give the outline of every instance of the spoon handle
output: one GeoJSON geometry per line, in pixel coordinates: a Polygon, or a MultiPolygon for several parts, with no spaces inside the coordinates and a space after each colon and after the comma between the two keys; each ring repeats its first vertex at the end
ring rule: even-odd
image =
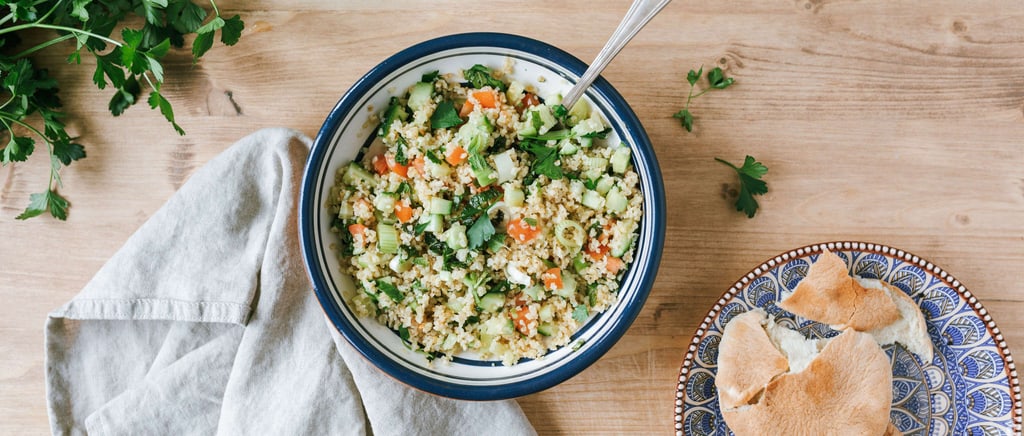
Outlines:
{"type": "Polygon", "coordinates": [[[635,0],[615,31],[595,59],[589,66],[579,80],[562,99],[562,104],[565,108],[570,109],[608,64],[631,39],[662,9],[672,0],[635,0]]]}

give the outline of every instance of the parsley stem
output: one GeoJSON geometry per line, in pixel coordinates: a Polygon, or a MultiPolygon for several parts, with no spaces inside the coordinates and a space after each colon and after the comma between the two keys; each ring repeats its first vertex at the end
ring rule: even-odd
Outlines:
{"type": "Polygon", "coordinates": [[[17,54],[12,57],[14,59],[19,59],[27,56],[40,50],[75,37],[76,36],[70,33],[54,39],[52,39],[25,50],[17,54]]]}
{"type": "MultiPolygon", "coordinates": [[[[47,146],[48,153],[51,161],[50,170],[50,178],[48,184],[48,190],[52,190],[56,169],[53,164],[53,146],[49,139],[41,132],[36,128],[31,125],[11,116],[11,114],[4,112],[0,112],[0,119],[13,136],[9,122],[19,125],[40,137],[47,146]]],[[[58,177],[58,184],[60,180],[58,177]]]]}
{"type": "Polygon", "coordinates": [[[150,79],[148,74],[145,73],[141,75],[144,79],[154,91],[159,92],[159,87],[155,85],[154,84],[150,79]]]}
{"type": "Polygon", "coordinates": [[[210,0],[210,3],[214,11],[215,15],[219,17],[220,15],[220,13],[215,1],[214,0],[210,0]]]}
{"type": "Polygon", "coordinates": [[[692,97],[693,98],[697,98],[714,88],[708,88],[703,90],[697,94],[692,97]]]}
{"type": "Polygon", "coordinates": [[[45,21],[60,5],[63,1],[57,1],[44,15],[35,21],[37,23],[41,23],[45,21]]]}
{"type": "Polygon", "coordinates": [[[14,18],[14,14],[12,13],[10,13],[2,18],[1,20],[0,18],[0,25],[2,25],[14,18]]]}
{"type": "MultiPolygon", "coordinates": [[[[2,112],[0,115],[0,119],[3,119],[19,125],[29,130],[33,133],[41,138],[47,143],[49,144],[49,139],[41,132],[36,128],[31,125],[13,117],[10,113],[2,112]]],[[[5,125],[10,126],[5,121],[5,125]]]]}
{"type": "Polygon", "coordinates": [[[724,164],[732,168],[737,171],[740,169],[730,162],[729,162],[718,157],[713,158],[719,162],[724,164]]]}
{"type": "Polygon", "coordinates": [[[101,35],[80,29],[64,26],[44,24],[34,22],[16,26],[0,29],[0,35],[1,35],[29,28],[41,28],[62,31],[66,31],[72,33],[76,33],[101,40],[119,47],[124,45],[120,42],[101,35]]]}

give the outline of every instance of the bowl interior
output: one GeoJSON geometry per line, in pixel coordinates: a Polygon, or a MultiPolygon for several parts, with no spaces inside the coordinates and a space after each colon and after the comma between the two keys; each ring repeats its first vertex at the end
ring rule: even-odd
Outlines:
{"type": "Polygon", "coordinates": [[[455,73],[479,63],[498,70],[511,62],[514,79],[537,86],[540,96],[565,92],[586,67],[581,61],[551,46],[525,38],[500,34],[465,34],[441,38],[416,45],[386,60],[357,82],[330,114],[314,143],[303,184],[300,223],[306,265],[323,308],[340,332],[369,360],[396,379],[423,390],[450,397],[481,400],[515,397],[545,389],[571,377],[602,356],[626,330],[642,307],[657,272],[664,236],[664,199],[661,176],[647,136],[624,100],[608,83],[600,79],[584,97],[614,128],[608,139],[610,143],[622,141],[631,146],[644,198],[644,211],[635,258],[624,276],[616,303],[603,313],[594,315],[574,336],[571,343],[537,360],[523,360],[513,366],[502,366],[500,361],[483,360],[473,353],[463,353],[450,362],[430,362],[424,354],[410,350],[395,332],[373,319],[358,318],[343,300],[358,290],[350,277],[343,272],[335,250],[336,236],[329,230],[333,218],[324,205],[338,169],[355,157],[359,149],[373,138],[377,126],[374,115],[387,106],[389,97],[403,92],[428,72],[455,73]]]}

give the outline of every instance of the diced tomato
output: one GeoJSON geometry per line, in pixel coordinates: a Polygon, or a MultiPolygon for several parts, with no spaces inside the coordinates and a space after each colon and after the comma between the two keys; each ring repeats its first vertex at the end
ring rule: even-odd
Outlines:
{"type": "Polygon", "coordinates": [[[458,165],[468,159],[468,152],[461,147],[455,145],[446,155],[446,160],[449,164],[453,165],[458,165]]]}
{"type": "Polygon", "coordinates": [[[404,178],[408,178],[408,170],[409,166],[400,164],[396,161],[393,155],[387,153],[386,158],[386,162],[391,171],[394,172],[404,178]]]}
{"type": "Polygon", "coordinates": [[[611,231],[614,223],[610,221],[603,226],[603,230],[598,239],[602,245],[608,245],[609,239],[610,241],[611,231]]]}
{"type": "Polygon", "coordinates": [[[396,202],[395,207],[395,212],[396,216],[400,222],[405,223],[411,220],[413,216],[413,210],[410,206],[407,200],[396,202]]]}
{"type": "Polygon", "coordinates": [[[606,261],[606,269],[613,274],[617,274],[622,267],[624,266],[624,262],[619,258],[611,256],[607,256],[606,261]]]}
{"type": "Polygon", "coordinates": [[[420,176],[420,177],[424,177],[426,175],[425,168],[425,160],[421,155],[411,161],[411,167],[415,169],[420,176]]]}
{"type": "Polygon", "coordinates": [[[484,108],[497,108],[497,98],[494,91],[486,91],[477,91],[472,93],[473,98],[475,98],[480,106],[484,108]]]}
{"type": "Polygon", "coordinates": [[[541,233],[540,226],[532,225],[524,220],[518,218],[516,219],[510,220],[507,226],[507,232],[512,238],[518,242],[523,243],[527,242],[537,237],[541,233]]]}
{"type": "Polygon", "coordinates": [[[359,235],[363,235],[367,227],[361,224],[356,223],[348,226],[348,230],[351,235],[355,236],[359,235]]]}
{"type": "Polygon", "coordinates": [[[377,155],[372,158],[371,162],[374,169],[377,174],[382,175],[387,174],[389,169],[387,161],[383,155],[377,155]]]}
{"type": "Polygon", "coordinates": [[[541,276],[546,290],[555,290],[562,289],[564,285],[560,268],[555,267],[548,270],[544,273],[541,276]]]}
{"type": "Polygon", "coordinates": [[[465,118],[469,116],[473,111],[475,107],[471,102],[467,100],[460,109],[459,114],[460,117],[465,118]]]}
{"type": "Polygon", "coordinates": [[[539,97],[535,94],[527,92],[524,93],[520,102],[516,107],[520,112],[522,112],[529,108],[540,104],[539,97]]]}
{"type": "Polygon", "coordinates": [[[610,249],[608,245],[602,244],[596,247],[598,248],[593,248],[588,244],[585,251],[594,261],[599,261],[608,253],[610,249]]]}
{"type": "Polygon", "coordinates": [[[530,336],[530,324],[533,319],[536,319],[536,315],[531,316],[532,311],[526,302],[525,298],[521,295],[515,298],[516,307],[510,315],[514,325],[517,330],[524,335],[530,336]]]}

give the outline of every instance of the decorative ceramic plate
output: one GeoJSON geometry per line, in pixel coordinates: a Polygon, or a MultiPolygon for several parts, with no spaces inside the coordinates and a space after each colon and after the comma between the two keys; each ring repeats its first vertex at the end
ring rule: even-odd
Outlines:
{"type": "Polygon", "coordinates": [[[775,306],[783,291],[791,291],[806,274],[809,267],[826,248],[842,257],[854,275],[886,281],[904,291],[918,303],[926,318],[928,331],[936,351],[932,362],[924,362],[900,346],[885,346],[893,371],[893,401],[889,419],[906,435],[1007,435],[1020,433],[1022,414],[1020,386],[1012,357],[997,326],[981,303],[958,281],[935,265],[915,255],[891,247],[861,242],[834,242],[803,247],[774,257],[748,273],[730,288],[710,311],[693,338],[681,367],[675,407],[675,430],[678,435],[732,435],[720,412],[715,383],[718,347],[725,324],[735,316],[756,307],[763,308],[780,323],[815,338],[832,337],[838,333],[821,324],[798,317],[775,306]]]}

